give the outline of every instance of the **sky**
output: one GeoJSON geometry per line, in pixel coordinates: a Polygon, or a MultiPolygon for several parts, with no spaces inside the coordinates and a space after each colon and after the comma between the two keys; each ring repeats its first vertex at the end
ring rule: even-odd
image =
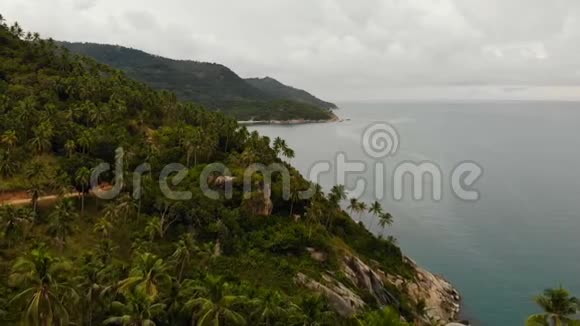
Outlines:
{"type": "Polygon", "coordinates": [[[456,99],[461,100],[486,99],[521,99],[580,100],[580,0],[246,0],[240,1],[208,0],[0,0],[0,12],[9,22],[18,21],[24,28],[58,40],[119,44],[170,58],[222,63],[243,77],[273,77],[284,83],[305,89],[324,99],[336,101],[355,101],[456,99]]]}

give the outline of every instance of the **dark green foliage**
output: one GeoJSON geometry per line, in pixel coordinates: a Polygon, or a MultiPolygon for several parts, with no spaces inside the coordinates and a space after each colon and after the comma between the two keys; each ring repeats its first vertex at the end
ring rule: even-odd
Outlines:
{"type": "Polygon", "coordinates": [[[272,94],[275,98],[284,99],[291,99],[295,101],[310,104],[322,108],[335,109],[336,105],[332,103],[326,102],[315,97],[306,91],[285,85],[270,77],[263,78],[251,78],[245,79],[248,83],[268,94],[272,94]]]}
{"type": "MultiPolygon", "coordinates": [[[[336,187],[329,199],[319,190],[314,200],[282,200],[281,195],[281,175],[275,174],[272,181],[272,201],[276,203],[272,216],[253,216],[241,208],[243,201],[241,179],[244,169],[251,163],[284,163],[279,156],[291,157],[293,153],[281,139],[271,140],[255,132],[251,133],[221,113],[205,111],[200,105],[179,103],[173,93],[155,90],[128,78],[121,72],[87,58],[71,54],[51,41],[22,33],[20,27],[1,25],[0,33],[0,164],[11,164],[0,168],[5,191],[25,191],[33,201],[20,209],[9,205],[0,208],[0,298],[0,324],[53,325],[154,325],[228,324],[274,325],[352,325],[352,320],[339,317],[323,298],[295,284],[294,277],[300,272],[319,280],[323,272],[339,274],[343,250],[367,260],[374,259],[386,271],[405,275],[408,271],[399,249],[392,242],[377,239],[350,219],[339,207],[344,188],[336,187]],[[131,183],[113,200],[102,200],[92,195],[87,182],[88,174],[100,162],[111,163],[122,154],[125,180],[131,180],[135,168],[145,162],[152,166],[142,177],[141,197],[135,199],[131,183]],[[225,162],[235,177],[233,199],[209,199],[199,188],[200,172],[211,162],[225,162]],[[162,168],[170,163],[182,163],[188,171],[188,176],[171,190],[192,191],[192,200],[177,201],[166,198],[159,188],[158,177],[162,168]],[[311,256],[309,248],[325,254],[322,261],[311,256]],[[295,221],[290,213],[302,215],[295,221]]],[[[304,190],[309,184],[295,169],[289,168],[293,186],[304,190]]],[[[111,183],[114,179],[112,172],[101,176],[100,183],[111,183]]],[[[399,312],[409,316],[406,306],[401,305],[399,312]]],[[[254,175],[257,186],[264,178],[254,175]]],[[[369,297],[369,310],[376,306],[369,297]]]]}
{"type": "Polygon", "coordinates": [[[334,104],[323,101],[302,90],[286,86],[270,78],[266,79],[252,79],[244,80],[228,68],[220,64],[183,60],[174,60],[149,54],[139,50],[119,46],[89,43],[77,43],[61,42],[61,44],[72,52],[91,57],[98,61],[124,71],[131,77],[143,82],[156,89],[167,90],[175,93],[180,100],[193,101],[203,104],[210,108],[219,110],[240,120],[288,120],[292,119],[325,120],[331,118],[326,109],[336,108],[334,104]]]}

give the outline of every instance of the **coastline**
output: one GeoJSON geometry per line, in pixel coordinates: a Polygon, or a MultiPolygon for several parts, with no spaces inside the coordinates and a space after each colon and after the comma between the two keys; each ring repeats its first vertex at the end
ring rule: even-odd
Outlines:
{"type": "Polygon", "coordinates": [[[293,119],[291,120],[258,120],[240,121],[236,121],[240,125],[294,125],[305,124],[322,123],[341,122],[345,120],[340,118],[332,111],[330,112],[331,116],[330,119],[320,120],[293,119]]]}

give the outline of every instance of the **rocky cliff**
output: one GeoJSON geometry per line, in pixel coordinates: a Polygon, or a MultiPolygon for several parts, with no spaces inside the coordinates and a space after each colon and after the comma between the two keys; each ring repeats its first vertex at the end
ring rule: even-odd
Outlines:
{"type": "MultiPolygon", "coordinates": [[[[400,276],[387,274],[380,269],[371,267],[358,257],[351,255],[345,255],[341,265],[341,271],[348,281],[339,281],[331,272],[322,275],[319,281],[300,273],[295,278],[295,282],[300,285],[319,293],[325,297],[333,308],[343,317],[353,316],[367,305],[360,295],[365,293],[364,298],[373,297],[380,306],[398,306],[397,296],[391,292],[394,287],[413,301],[425,303],[426,316],[418,316],[417,319],[427,321],[436,321],[440,323],[445,323],[454,321],[459,311],[460,296],[450,283],[420,267],[409,258],[405,258],[415,271],[413,279],[406,279],[400,276]]],[[[320,254],[310,249],[311,255],[320,257],[320,254]]]]}

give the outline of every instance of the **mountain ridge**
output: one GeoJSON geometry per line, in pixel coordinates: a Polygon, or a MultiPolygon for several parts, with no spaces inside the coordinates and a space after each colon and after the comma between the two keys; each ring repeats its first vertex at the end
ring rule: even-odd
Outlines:
{"type": "Polygon", "coordinates": [[[145,83],[154,88],[174,92],[179,100],[198,102],[211,109],[218,110],[242,120],[250,120],[258,116],[272,120],[288,120],[297,116],[309,120],[331,120],[331,115],[326,111],[337,107],[333,104],[322,100],[303,90],[286,85],[270,77],[266,80],[254,78],[245,79],[241,77],[228,67],[222,64],[190,60],[179,60],[148,53],[142,50],[119,45],[103,44],[84,42],[57,42],[74,53],[88,56],[98,61],[123,71],[133,78],[145,83]],[[285,114],[276,113],[281,111],[285,114]],[[247,108],[252,105],[252,109],[247,108]]]}

